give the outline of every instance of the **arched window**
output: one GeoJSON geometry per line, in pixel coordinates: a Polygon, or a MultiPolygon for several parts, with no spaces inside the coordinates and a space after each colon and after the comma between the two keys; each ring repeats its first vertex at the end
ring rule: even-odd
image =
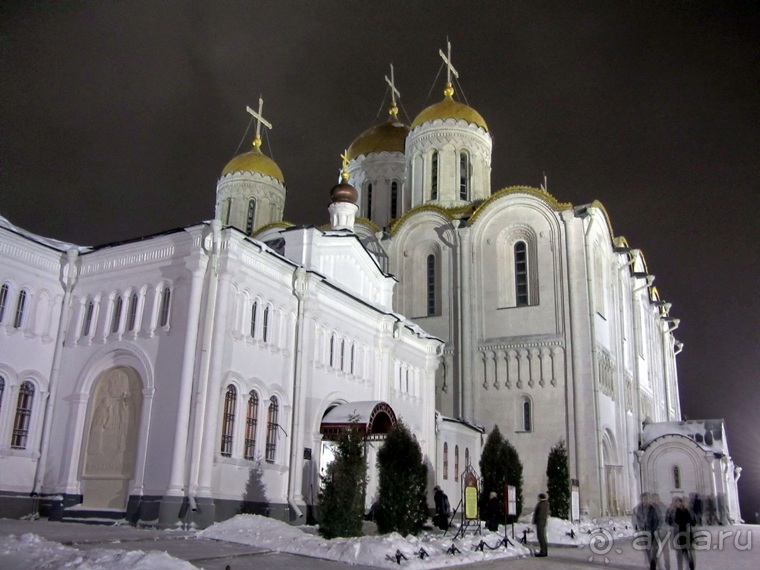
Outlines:
{"type": "Polygon", "coordinates": [[[433,151],[431,158],[431,200],[438,200],[438,163],[439,159],[437,151],[433,151]]]}
{"type": "Polygon", "coordinates": [[[9,287],[7,283],[0,286],[0,323],[2,323],[4,318],[7,302],[9,291],[9,287]]]}
{"type": "Polygon", "coordinates": [[[25,290],[21,290],[19,293],[13,327],[17,329],[21,329],[23,323],[24,311],[25,306],[27,297],[27,293],[25,290]]]}
{"type": "Polygon", "coordinates": [[[398,215],[398,184],[395,180],[391,184],[391,218],[396,218],[398,215]]]}
{"type": "Polygon", "coordinates": [[[0,377],[0,413],[2,410],[2,405],[5,386],[5,378],[1,376],[0,377]]]}
{"type": "Polygon", "coordinates": [[[244,457],[249,460],[253,460],[255,456],[256,433],[258,418],[259,397],[256,391],[250,391],[247,408],[246,427],[244,457]]]}
{"type": "Polygon", "coordinates": [[[250,336],[255,339],[256,336],[256,327],[257,321],[258,305],[258,301],[255,301],[252,306],[251,312],[250,329],[250,336]]]}
{"type": "Polygon", "coordinates": [[[447,442],[444,442],[443,453],[443,479],[446,480],[448,479],[448,446],[447,442]]]}
{"type": "Polygon", "coordinates": [[[254,220],[256,205],[255,199],[250,199],[249,201],[246,222],[246,233],[251,234],[253,230],[254,226],[254,220]]]}
{"type": "Polygon", "coordinates": [[[517,241],[514,246],[515,281],[516,301],[516,306],[527,306],[529,303],[528,270],[527,247],[525,241],[517,241]]]}
{"type": "Polygon", "coordinates": [[[341,340],[340,357],[340,370],[344,370],[345,362],[345,340],[341,340]]]}
{"type": "Polygon", "coordinates": [[[84,316],[82,324],[81,337],[89,337],[90,335],[93,316],[94,310],[94,303],[92,299],[88,299],[86,302],[84,312],[84,316]]]}
{"type": "Polygon", "coordinates": [[[27,449],[28,438],[31,420],[33,402],[35,389],[33,383],[26,381],[20,385],[16,411],[13,427],[11,442],[11,448],[16,449],[27,449]]]}
{"type": "Polygon", "coordinates": [[[229,225],[230,221],[232,206],[232,198],[226,198],[223,205],[224,213],[223,217],[225,225],[229,225]]]}
{"type": "Polygon", "coordinates": [[[524,398],[522,403],[522,407],[523,431],[529,432],[532,431],[532,416],[531,403],[528,398],[524,398]]]}
{"type": "Polygon", "coordinates": [[[161,299],[159,313],[160,316],[159,321],[159,325],[163,327],[167,326],[169,322],[170,311],[171,295],[171,289],[166,285],[161,292],[161,299]]]}
{"type": "Polygon", "coordinates": [[[122,297],[119,295],[114,299],[112,316],[111,331],[113,333],[118,333],[120,324],[122,309],[122,303],[123,305],[122,297]]]}
{"type": "Polygon", "coordinates": [[[129,305],[128,310],[128,317],[127,330],[134,331],[137,323],[138,296],[136,292],[133,292],[130,297],[129,305]]]}
{"type": "Polygon", "coordinates": [[[467,152],[460,152],[460,200],[469,200],[469,162],[467,152]]]}
{"type": "Polygon", "coordinates": [[[370,182],[367,186],[367,196],[366,200],[367,208],[366,207],[367,214],[367,218],[370,219],[372,218],[372,194],[373,186],[370,182]]]}
{"type": "Polygon", "coordinates": [[[351,343],[350,356],[350,373],[353,374],[355,373],[355,344],[351,343]]]}
{"type": "Polygon", "coordinates": [[[458,481],[459,479],[459,450],[458,445],[455,446],[454,457],[454,481],[458,481]]]}
{"type": "Polygon", "coordinates": [[[237,393],[236,389],[233,385],[229,385],[226,392],[225,399],[223,419],[221,445],[221,455],[229,458],[232,454],[235,415],[235,410],[237,397],[237,393]]]}
{"type": "Polygon", "coordinates": [[[674,466],[673,469],[673,474],[674,488],[677,489],[681,489],[681,484],[680,469],[678,466],[674,466]]]}
{"type": "Polygon", "coordinates": [[[470,464],[469,448],[466,447],[465,450],[465,468],[467,468],[470,464]]]}
{"type": "Polygon", "coordinates": [[[427,316],[431,316],[436,314],[436,259],[434,254],[429,254],[427,257],[427,302],[426,306],[427,312],[427,316]]]}
{"type": "Polygon", "coordinates": [[[269,333],[270,307],[266,307],[264,311],[263,318],[263,325],[262,338],[264,342],[269,342],[269,333]]]}
{"type": "Polygon", "coordinates": [[[277,398],[273,395],[270,399],[270,404],[268,409],[267,430],[266,455],[266,461],[269,463],[274,463],[276,454],[276,444],[278,424],[278,415],[279,407],[277,398]]]}
{"type": "Polygon", "coordinates": [[[335,362],[335,336],[334,334],[330,336],[329,353],[329,366],[334,368],[335,362]]]}
{"type": "Polygon", "coordinates": [[[405,374],[405,392],[409,394],[410,388],[410,373],[408,369],[406,369],[405,374]]]}

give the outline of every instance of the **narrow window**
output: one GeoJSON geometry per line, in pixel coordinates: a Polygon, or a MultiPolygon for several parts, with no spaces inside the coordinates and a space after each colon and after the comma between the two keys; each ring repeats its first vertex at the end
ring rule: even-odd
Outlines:
{"type": "Polygon", "coordinates": [[[249,202],[248,207],[246,223],[246,233],[251,234],[253,230],[254,226],[254,217],[255,213],[256,203],[255,199],[251,199],[249,202]]]}
{"type": "Polygon", "coordinates": [[[448,446],[447,442],[444,443],[443,454],[443,479],[446,480],[448,479],[448,446]]]}
{"type": "Polygon", "coordinates": [[[355,372],[355,345],[353,344],[351,345],[350,354],[350,373],[353,375],[355,372]]]}
{"type": "Polygon", "coordinates": [[[25,290],[21,290],[19,293],[16,311],[13,327],[19,330],[22,326],[23,322],[25,303],[26,304],[27,293],[25,290]]]}
{"type": "Polygon", "coordinates": [[[469,448],[465,448],[465,468],[466,468],[470,465],[469,448]]]}
{"type": "Polygon", "coordinates": [[[1,376],[0,377],[0,412],[2,411],[2,407],[3,397],[5,386],[5,378],[1,376]]]}
{"type": "Polygon", "coordinates": [[[121,296],[117,296],[114,300],[114,304],[113,308],[111,330],[112,333],[117,333],[119,330],[121,316],[122,310],[122,300],[121,296]]]}
{"type": "Polygon", "coordinates": [[[128,310],[128,317],[127,330],[134,331],[137,323],[137,318],[138,296],[136,292],[133,292],[130,297],[129,305],[128,310]]]}
{"type": "Polygon", "coordinates": [[[674,488],[677,489],[681,489],[681,483],[680,470],[678,466],[674,466],[673,469],[674,488]]]}
{"type": "Polygon", "coordinates": [[[345,340],[341,340],[340,357],[340,370],[344,370],[345,354],[345,340]]]}
{"type": "Polygon", "coordinates": [[[256,429],[257,429],[258,417],[259,398],[256,391],[250,391],[249,396],[247,410],[246,425],[245,446],[244,455],[245,459],[251,460],[255,459],[256,429]]]}
{"type": "Polygon", "coordinates": [[[398,185],[396,181],[391,182],[391,218],[395,219],[398,215],[398,185]]]}
{"type": "Polygon", "coordinates": [[[160,318],[159,322],[160,326],[164,327],[168,325],[169,319],[171,296],[171,289],[167,286],[165,286],[161,293],[160,314],[160,318]]]}
{"type": "Polygon", "coordinates": [[[84,337],[89,337],[90,333],[93,316],[94,308],[94,303],[92,299],[88,299],[85,306],[84,317],[82,325],[81,336],[84,337]]]}
{"type": "Polygon", "coordinates": [[[11,448],[16,449],[26,449],[27,447],[31,418],[34,394],[34,385],[30,382],[26,381],[20,385],[16,413],[14,421],[11,442],[11,448]]]}
{"type": "Polygon", "coordinates": [[[458,445],[455,446],[454,457],[454,480],[457,481],[459,480],[459,450],[458,445]]]}
{"type": "Polygon", "coordinates": [[[278,399],[273,395],[270,400],[270,404],[268,410],[267,433],[266,452],[266,461],[269,463],[274,463],[276,452],[276,441],[278,425],[278,399]]]}
{"type": "Polygon", "coordinates": [[[335,337],[333,334],[330,339],[329,354],[329,365],[334,368],[335,360],[335,337]]]}
{"type": "Polygon", "coordinates": [[[251,314],[250,329],[250,336],[255,339],[256,336],[256,325],[258,309],[258,301],[255,301],[252,306],[251,314]]]}
{"type": "Polygon", "coordinates": [[[436,289],[435,285],[436,283],[436,262],[435,255],[431,254],[427,256],[427,315],[431,316],[436,314],[436,289]]]}
{"type": "Polygon", "coordinates": [[[467,153],[461,151],[460,156],[460,200],[468,200],[469,190],[469,163],[467,153]]]}
{"type": "Polygon", "coordinates": [[[264,342],[268,342],[269,338],[269,324],[270,308],[266,307],[264,311],[263,318],[263,326],[262,337],[264,342]]]}
{"type": "Polygon", "coordinates": [[[0,288],[0,324],[3,321],[6,307],[9,290],[8,284],[3,284],[0,288]]]}
{"type": "Polygon", "coordinates": [[[235,413],[237,394],[236,388],[232,385],[228,385],[225,397],[222,431],[221,448],[221,456],[230,457],[232,453],[235,413]]]}
{"type": "Polygon", "coordinates": [[[529,400],[525,399],[522,406],[523,408],[523,431],[530,432],[532,428],[531,408],[531,404],[529,400]]]}
{"type": "Polygon", "coordinates": [[[372,218],[372,185],[370,182],[367,186],[367,218],[370,219],[372,218]]]}
{"type": "Polygon", "coordinates": [[[408,369],[407,368],[405,375],[405,384],[406,382],[405,390],[408,394],[409,393],[410,381],[409,383],[410,374],[408,369]]]}
{"type": "Polygon", "coordinates": [[[227,198],[224,203],[225,214],[224,217],[224,224],[229,226],[231,214],[232,198],[227,198]]]}
{"type": "Polygon", "coordinates": [[[438,200],[438,151],[433,151],[431,159],[431,200],[438,200]]]}
{"type": "Polygon", "coordinates": [[[526,306],[529,304],[528,291],[528,272],[527,249],[525,241],[519,241],[514,246],[515,281],[516,293],[516,306],[526,306]]]}

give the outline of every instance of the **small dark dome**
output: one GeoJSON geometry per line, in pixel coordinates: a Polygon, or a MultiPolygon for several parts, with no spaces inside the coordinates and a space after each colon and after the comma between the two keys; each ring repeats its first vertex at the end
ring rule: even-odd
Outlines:
{"type": "Polygon", "coordinates": [[[347,202],[356,204],[358,197],[358,192],[353,186],[344,181],[333,187],[330,193],[331,200],[333,203],[340,202],[347,202]]]}

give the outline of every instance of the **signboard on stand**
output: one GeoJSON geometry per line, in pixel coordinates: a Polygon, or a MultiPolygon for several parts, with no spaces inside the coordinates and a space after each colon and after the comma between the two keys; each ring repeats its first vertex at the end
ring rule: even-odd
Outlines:
{"type": "Polygon", "coordinates": [[[464,502],[464,518],[467,520],[478,520],[478,494],[477,479],[473,472],[465,472],[464,476],[464,492],[463,496],[464,502]]]}

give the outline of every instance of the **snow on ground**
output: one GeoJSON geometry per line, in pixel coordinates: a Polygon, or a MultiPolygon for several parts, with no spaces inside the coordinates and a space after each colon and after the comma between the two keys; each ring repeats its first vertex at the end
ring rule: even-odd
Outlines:
{"type": "Polygon", "coordinates": [[[13,535],[0,537],[0,560],[4,569],[45,570],[61,569],[86,570],[198,570],[195,566],[186,561],[174,558],[163,552],[128,551],[112,549],[94,549],[84,551],[47,540],[32,533],[27,533],[17,537],[13,535]]]}

